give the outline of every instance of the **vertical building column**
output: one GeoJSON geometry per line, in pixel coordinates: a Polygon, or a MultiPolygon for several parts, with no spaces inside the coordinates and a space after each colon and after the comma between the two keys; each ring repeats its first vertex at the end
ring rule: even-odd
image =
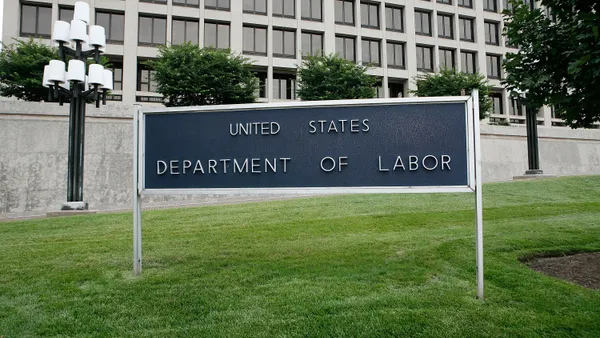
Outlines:
{"type": "Polygon", "coordinates": [[[381,1],[379,8],[380,28],[382,32],[382,38],[380,43],[381,47],[380,48],[381,54],[380,58],[381,66],[384,74],[382,80],[382,86],[384,93],[384,98],[389,98],[389,81],[387,69],[387,45],[386,43],[387,39],[387,35],[386,24],[387,26],[385,7],[385,3],[381,1]]]}
{"type": "Polygon", "coordinates": [[[122,86],[123,90],[123,104],[127,105],[131,105],[136,102],[137,74],[137,56],[138,34],[138,0],[126,0],[125,13],[125,23],[123,51],[123,82],[122,86]]]}
{"type": "Polygon", "coordinates": [[[410,81],[418,74],[417,69],[416,50],[415,21],[415,17],[414,2],[407,2],[405,9],[405,31],[407,38],[405,49],[406,56],[405,61],[408,74],[407,88],[405,88],[405,92],[408,93],[413,90],[416,90],[416,85],[414,81],[410,81]]]}
{"type": "Polygon", "coordinates": [[[322,19],[325,26],[323,38],[323,42],[324,54],[327,55],[332,54],[336,52],[335,47],[335,0],[322,0],[322,19]]]}

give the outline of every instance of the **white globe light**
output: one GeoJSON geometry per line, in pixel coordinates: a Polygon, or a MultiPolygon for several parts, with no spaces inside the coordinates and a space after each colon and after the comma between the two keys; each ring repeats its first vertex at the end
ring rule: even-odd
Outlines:
{"type": "Polygon", "coordinates": [[[50,67],[51,66],[48,65],[44,66],[43,80],[42,83],[43,87],[48,87],[53,84],[50,82],[48,76],[49,78],[50,67]]]}
{"type": "Polygon", "coordinates": [[[85,64],[83,61],[77,60],[70,60],[68,66],[68,70],[67,79],[70,81],[74,81],[83,82],[85,79],[85,64]]]}
{"type": "Polygon", "coordinates": [[[104,82],[104,68],[102,65],[98,64],[91,64],[89,67],[89,73],[88,71],[89,77],[88,82],[93,85],[97,84],[98,85],[102,86],[104,82]]]}
{"type": "Polygon", "coordinates": [[[65,74],[65,64],[63,61],[55,60],[51,60],[49,64],[49,70],[47,79],[51,82],[58,82],[60,83],[64,82],[65,74]]]}
{"type": "Polygon", "coordinates": [[[109,90],[113,90],[113,74],[111,70],[105,69],[104,68],[103,75],[104,73],[103,79],[104,77],[103,88],[109,90]]]}
{"type": "Polygon", "coordinates": [[[90,8],[88,3],[79,1],[75,3],[75,5],[73,19],[75,20],[79,20],[85,22],[86,24],[89,23],[90,19],[90,8]]]}
{"type": "Polygon", "coordinates": [[[101,26],[95,25],[91,26],[90,25],[89,36],[89,44],[94,47],[97,46],[101,47],[105,46],[106,42],[105,28],[101,26]]]}
{"type": "Polygon", "coordinates": [[[52,40],[58,43],[63,42],[68,43],[70,40],[70,25],[68,22],[62,21],[56,21],[54,25],[52,40]]]}
{"type": "Polygon", "coordinates": [[[70,40],[75,41],[80,41],[84,42],[87,41],[87,37],[86,30],[87,26],[85,22],[80,20],[75,19],[71,21],[70,38],[70,40]]]}

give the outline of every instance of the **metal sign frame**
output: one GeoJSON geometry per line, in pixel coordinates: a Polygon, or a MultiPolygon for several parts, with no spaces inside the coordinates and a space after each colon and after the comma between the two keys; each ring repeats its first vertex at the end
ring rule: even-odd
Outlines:
{"type": "Polygon", "coordinates": [[[134,275],[140,275],[142,266],[142,255],[141,224],[142,218],[141,197],[145,195],[208,194],[217,194],[228,195],[239,194],[252,195],[275,194],[319,194],[406,193],[444,193],[475,192],[476,257],[477,273],[477,297],[483,300],[483,258],[481,164],[478,91],[474,90],[471,96],[443,97],[420,97],[393,99],[383,99],[328,101],[269,103],[192,107],[141,109],[140,105],[133,115],[133,219],[134,275]],[[151,114],[180,113],[213,113],[244,110],[278,109],[312,107],[340,107],[409,104],[440,103],[456,103],[462,101],[465,105],[467,168],[467,184],[456,186],[408,186],[392,187],[388,186],[332,187],[246,188],[164,189],[145,189],[145,116],[151,114]]]}

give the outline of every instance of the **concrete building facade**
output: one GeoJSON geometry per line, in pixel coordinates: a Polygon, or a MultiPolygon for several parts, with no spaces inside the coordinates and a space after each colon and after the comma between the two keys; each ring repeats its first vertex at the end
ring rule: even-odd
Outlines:
{"type": "MultiPolygon", "coordinates": [[[[414,77],[422,72],[434,72],[445,66],[468,72],[479,72],[488,77],[494,88],[494,108],[489,121],[525,124],[524,108],[503,89],[500,82],[503,76],[500,62],[504,54],[513,50],[502,35],[503,23],[502,11],[508,0],[246,0],[87,0],[91,8],[91,23],[105,26],[108,42],[106,53],[114,67],[115,89],[110,99],[127,105],[161,103],[161,97],[154,92],[156,85],[150,69],[144,65],[144,61],[156,57],[159,45],[191,41],[200,45],[228,48],[251,59],[261,84],[260,100],[268,102],[295,99],[296,79],[295,70],[305,54],[320,51],[335,53],[359,63],[373,65],[370,73],[380,78],[379,97],[395,97],[408,95],[415,88],[414,77]]],[[[33,36],[40,37],[50,43],[52,24],[57,20],[71,21],[75,0],[5,0],[3,40],[10,41],[14,38],[33,36]]],[[[538,113],[538,124],[547,126],[560,125],[561,121],[555,118],[548,107],[538,113]]]]}

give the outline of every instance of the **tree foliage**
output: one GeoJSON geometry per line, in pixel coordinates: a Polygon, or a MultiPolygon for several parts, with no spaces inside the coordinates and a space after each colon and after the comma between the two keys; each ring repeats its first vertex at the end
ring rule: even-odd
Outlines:
{"type": "Polygon", "coordinates": [[[164,96],[166,106],[182,106],[228,104],[250,103],[255,102],[258,88],[258,80],[251,70],[251,64],[248,59],[232,53],[228,50],[222,50],[210,48],[201,48],[194,44],[187,43],[179,45],[159,47],[159,54],[157,59],[147,62],[155,71],[155,79],[157,83],[157,92],[164,96]]]}
{"type": "Polygon", "coordinates": [[[316,100],[330,100],[351,99],[372,98],[376,96],[376,91],[375,87],[377,80],[375,76],[367,74],[368,67],[358,65],[337,55],[331,54],[325,55],[307,56],[298,68],[299,79],[298,80],[299,84],[298,97],[305,101],[316,100]]]}
{"type": "Polygon", "coordinates": [[[48,89],[42,86],[44,67],[53,59],[58,59],[57,49],[30,38],[27,40],[15,40],[15,43],[4,47],[0,53],[0,95],[7,97],[15,97],[22,100],[29,101],[41,101],[47,99],[48,95],[48,89]]]}
{"type": "Polygon", "coordinates": [[[517,92],[526,92],[529,107],[537,109],[546,104],[553,106],[558,117],[564,119],[572,128],[587,127],[600,120],[600,44],[600,2],[591,0],[542,0],[541,4],[550,10],[551,15],[547,15],[540,9],[533,10],[521,1],[512,1],[513,9],[505,12],[505,35],[512,44],[519,47],[519,51],[515,53],[507,53],[503,68],[508,72],[505,84],[508,89],[517,92]]]}
{"type": "Polygon", "coordinates": [[[443,69],[438,73],[429,73],[416,76],[415,79],[417,87],[412,93],[418,96],[459,96],[464,88],[465,95],[470,95],[473,89],[479,89],[480,120],[485,118],[493,106],[492,102],[489,96],[491,87],[484,76],[478,73],[473,74],[458,72],[453,69],[443,69]]]}

